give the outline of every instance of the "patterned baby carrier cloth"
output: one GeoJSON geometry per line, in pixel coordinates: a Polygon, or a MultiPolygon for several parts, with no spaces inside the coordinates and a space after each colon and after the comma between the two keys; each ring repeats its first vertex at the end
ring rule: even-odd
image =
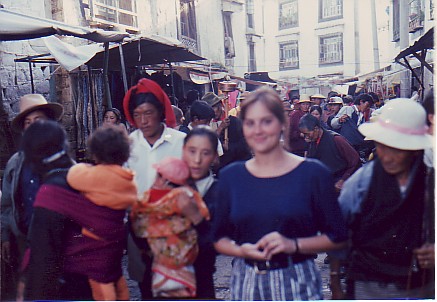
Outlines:
{"type": "Polygon", "coordinates": [[[132,226],[137,237],[147,239],[154,256],[152,268],[153,273],[152,290],[155,297],[195,297],[196,293],[196,287],[195,274],[193,264],[198,254],[197,233],[189,219],[181,214],[181,210],[178,206],[178,199],[184,195],[194,199],[201,215],[208,220],[210,219],[208,208],[202,199],[199,193],[188,187],[179,187],[169,191],[158,200],[152,203],[151,195],[153,194],[153,189],[146,192],[142,201],[139,202],[134,205],[131,212],[132,226]]]}

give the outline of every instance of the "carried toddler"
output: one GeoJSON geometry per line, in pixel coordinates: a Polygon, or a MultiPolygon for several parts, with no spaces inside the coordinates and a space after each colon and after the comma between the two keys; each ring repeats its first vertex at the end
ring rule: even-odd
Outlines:
{"type": "Polygon", "coordinates": [[[196,212],[206,219],[209,219],[209,211],[200,194],[187,185],[189,174],[189,168],[185,162],[176,158],[170,157],[153,166],[157,171],[157,176],[151,189],[145,192],[143,199],[134,205],[131,212],[132,226],[137,237],[146,238],[154,256],[152,269],[153,273],[152,290],[155,297],[194,297],[196,293],[196,284],[193,264],[198,254],[197,233],[193,225],[193,218],[183,215],[183,205],[191,204],[196,212]]]}

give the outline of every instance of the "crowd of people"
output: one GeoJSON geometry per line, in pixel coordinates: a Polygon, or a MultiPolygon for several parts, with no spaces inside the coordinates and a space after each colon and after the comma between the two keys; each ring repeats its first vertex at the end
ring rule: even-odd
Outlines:
{"type": "Polygon", "coordinates": [[[353,98],[330,92],[326,98],[322,95],[291,95],[283,100],[273,88],[265,87],[240,93],[234,108],[228,113],[227,96],[208,92],[202,97],[197,96],[184,111],[173,105],[157,82],[143,78],[127,91],[123,101],[123,113],[130,126],[123,125],[122,113],[116,107],[105,110],[102,125],[88,138],[89,163],[76,163],[71,156],[67,135],[59,121],[63,113],[62,105],[47,102],[41,94],[24,95],[20,100],[20,113],[12,120],[12,126],[23,134],[20,149],[8,162],[2,181],[1,210],[1,260],[15,268],[5,277],[15,281],[12,291],[15,300],[129,300],[129,291],[121,266],[123,254],[127,253],[129,278],[138,282],[142,300],[167,299],[215,299],[213,276],[217,253],[233,256],[230,286],[231,300],[323,300],[321,276],[313,258],[326,251],[329,255],[331,291],[334,299],[383,299],[434,298],[434,178],[433,155],[434,99],[432,90],[422,103],[409,99],[393,99],[382,106],[376,95],[361,94],[353,98]],[[343,267],[346,272],[346,291],[340,281],[343,267]]]}

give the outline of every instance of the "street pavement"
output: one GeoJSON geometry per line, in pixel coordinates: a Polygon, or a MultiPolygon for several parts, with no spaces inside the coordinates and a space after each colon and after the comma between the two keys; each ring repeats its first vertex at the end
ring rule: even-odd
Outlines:
{"type": "MultiPolygon", "coordinates": [[[[231,264],[232,258],[227,256],[219,255],[216,261],[216,272],[214,276],[214,280],[216,292],[216,298],[222,300],[230,300],[230,294],[229,287],[231,271],[231,264]]],[[[319,254],[317,259],[315,261],[320,271],[322,277],[323,287],[323,294],[325,300],[331,298],[331,293],[329,287],[329,264],[324,264],[323,260],[324,260],[327,254],[319,254]]],[[[127,258],[126,255],[123,259],[123,267],[126,279],[127,279],[130,292],[130,300],[137,301],[141,300],[139,290],[135,282],[129,279],[126,269],[127,258]]]]}

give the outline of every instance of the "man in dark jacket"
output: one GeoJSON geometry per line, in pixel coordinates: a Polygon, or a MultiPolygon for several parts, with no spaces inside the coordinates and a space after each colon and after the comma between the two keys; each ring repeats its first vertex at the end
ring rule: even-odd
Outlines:
{"type": "Polygon", "coordinates": [[[373,98],[367,94],[362,94],[357,97],[353,106],[343,106],[333,119],[331,121],[331,127],[336,130],[346,138],[357,151],[362,159],[366,161],[374,146],[371,141],[365,141],[363,136],[358,130],[358,126],[368,121],[369,116],[366,117],[366,113],[373,104],[373,98]]]}
{"type": "Polygon", "coordinates": [[[201,99],[206,102],[214,109],[215,117],[210,125],[217,133],[223,146],[223,154],[220,158],[220,169],[232,162],[237,161],[243,161],[251,158],[251,153],[243,135],[241,120],[233,116],[225,117],[224,104],[223,106],[222,100],[224,99],[211,92],[209,92],[201,99]],[[227,128],[227,139],[225,132],[227,128]]]}
{"type": "Polygon", "coordinates": [[[309,109],[312,103],[308,95],[301,95],[298,103],[300,107],[296,110],[292,111],[289,117],[289,122],[285,137],[285,148],[290,152],[297,155],[301,156],[305,156],[305,152],[307,149],[307,145],[305,141],[302,133],[300,132],[298,124],[303,115],[309,112],[309,109]]]}
{"type": "MultiPolygon", "coordinates": [[[[348,265],[347,276],[353,296],[347,297],[359,300],[378,299],[433,299],[435,295],[434,270],[435,269],[434,200],[431,196],[434,191],[432,171],[423,164],[423,150],[432,146],[432,141],[427,134],[426,117],[425,110],[417,103],[408,99],[395,99],[382,107],[380,115],[372,122],[361,125],[358,130],[368,139],[375,140],[377,157],[353,174],[344,185],[339,198],[339,202],[348,225],[350,237],[350,249],[347,254],[348,265]]],[[[339,254],[331,252],[331,289],[335,298],[341,298],[338,265],[336,259],[341,259],[339,254]]]]}
{"type": "MultiPolygon", "coordinates": [[[[2,266],[6,263],[18,270],[18,266],[22,260],[26,244],[26,238],[33,212],[33,203],[37,192],[39,188],[41,179],[32,166],[26,162],[23,152],[19,151],[14,154],[9,160],[6,166],[2,182],[1,211],[1,252],[2,266]]],[[[63,107],[57,103],[48,103],[46,99],[40,94],[28,94],[21,97],[19,106],[20,112],[12,121],[11,125],[15,131],[23,133],[34,122],[40,120],[60,120],[63,114],[63,107]]],[[[2,287],[2,297],[10,299],[15,298],[15,284],[13,289],[14,293],[5,293],[2,287]]],[[[23,289],[21,281],[17,293],[17,299],[22,299],[23,289]]],[[[6,280],[15,280],[16,276],[7,275],[2,277],[6,280]]]]}
{"type": "Polygon", "coordinates": [[[359,168],[360,164],[359,155],[347,141],[346,139],[337,133],[322,128],[318,119],[310,114],[306,114],[301,119],[299,123],[299,128],[309,145],[307,157],[319,159],[321,161],[330,169],[334,176],[336,190],[341,191],[344,182],[359,168]]]}

